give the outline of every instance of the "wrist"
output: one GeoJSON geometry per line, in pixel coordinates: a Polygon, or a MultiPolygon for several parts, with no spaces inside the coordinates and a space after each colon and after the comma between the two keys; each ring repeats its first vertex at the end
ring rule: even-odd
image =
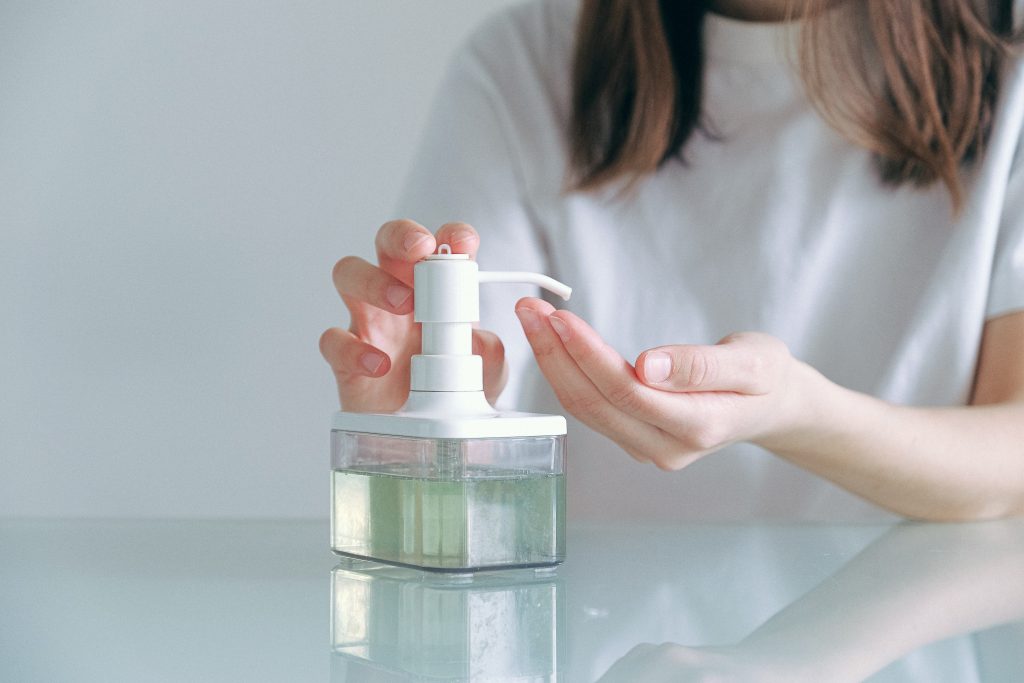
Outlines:
{"type": "Polygon", "coordinates": [[[813,367],[794,358],[779,392],[774,392],[768,410],[772,412],[768,427],[751,441],[755,444],[773,452],[782,453],[802,450],[820,442],[830,428],[832,417],[837,412],[835,405],[840,398],[843,389],[829,380],[813,367]]]}

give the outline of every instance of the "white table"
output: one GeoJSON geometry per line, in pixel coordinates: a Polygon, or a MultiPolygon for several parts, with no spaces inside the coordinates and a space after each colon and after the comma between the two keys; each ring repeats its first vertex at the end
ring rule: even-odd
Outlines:
{"type": "Polygon", "coordinates": [[[1024,681],[1024,521],[961,525],[754,525],[604,526],[569,525],[567,562],[553,575],[522,571],[452,578],[343,561],[329,553],[327,523],[307,522],[0,520],[0,681],[398,681],[403,680],[572,681],[708,680],[713,672],[726,674],[721,680],[837,680],[1024,681]],[[678,644],[632,650],[642,642],[678,644]]]}

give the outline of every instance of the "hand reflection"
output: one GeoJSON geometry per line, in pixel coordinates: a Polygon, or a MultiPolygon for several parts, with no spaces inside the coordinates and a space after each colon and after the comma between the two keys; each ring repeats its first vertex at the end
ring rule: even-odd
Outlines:
{"type": "Polygon", "coordinates": [[[693,681],[723,683],[758,683],[789,682],[795,679],[781,667],[768,667],[745,654],[741,647],[688,647],[671,643],[657,645],[645,643],[638,645],[616,662],[600,680],[605,683],[653,683],[658,682],[687,683],[693,681]]]}
{"type": "Polygon", "coordinates": [[[1024,519],[961,525],[905,524],[895,528],[859,554],[836,573],[769,619],[739,643],[721,647],[688,647],[671,643],[637,646],[613,665],[600,680],[604,683],[675,681],[860,681],[926,643],[1024,618],[1024,519]]]}

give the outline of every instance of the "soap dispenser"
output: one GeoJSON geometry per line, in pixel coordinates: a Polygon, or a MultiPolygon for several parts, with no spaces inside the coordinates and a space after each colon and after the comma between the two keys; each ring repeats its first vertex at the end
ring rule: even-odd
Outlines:
{"type": "Polygon", "coordinates": [[[536,284],[567,300],[572,289],[546,276],[533,273],[480,271],[474,261],[442,244],[435,253],[414,266],[414,321],[421,324],[422,350],[411,358],[409,399],[399,411],[386,414],[339,412],[333,416],[331,439],[332,477],[331,549],[338,555],[435,571],[463,573],[502,568],[553,567],[565,558],[565,420],[563,416],[496,411],[484,397],[482,358],[472,354],[472,325],[479,320],[479,283],[512,282],[536,284]]]}

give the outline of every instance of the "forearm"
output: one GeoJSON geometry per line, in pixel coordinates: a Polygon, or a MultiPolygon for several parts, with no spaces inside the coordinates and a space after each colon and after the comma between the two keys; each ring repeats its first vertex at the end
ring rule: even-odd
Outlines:
{"type": "Polygon", "coordinates": [[[1024,513],[1024,402],[953,408],[919,408],[898,406],[837,386],[807,366],[802,366],[799,386],[802,399],[795,428],[760,439],[758,443],[786,459],[894,512],[912,517],[937,520],[990,518],[1024,513]]]}

